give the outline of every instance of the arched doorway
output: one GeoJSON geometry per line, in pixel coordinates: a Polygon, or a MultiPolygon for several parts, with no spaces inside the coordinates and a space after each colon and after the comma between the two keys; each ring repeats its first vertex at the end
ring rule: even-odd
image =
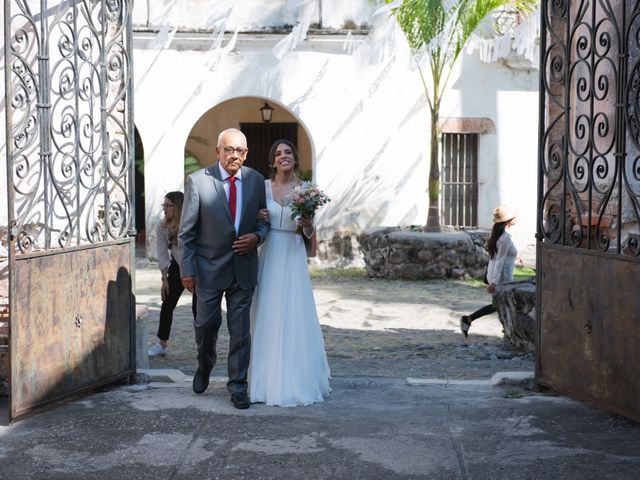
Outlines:
{"type": "MultiPolygon", "coordinates": [[[[275,123],[255,122],[241,122],[240,129],[247,138],[247,144],[249,152],[246,165],[258,171],[267,178],[271,175],[268,159],[268,153],[272,145],[275,141],[284,139],[298,145],[298,132],[299,124],[296,122],[279,122],[275,123]]],[[[302,174],[307,175],[306,170],[302,169],[302,174]]]]}
{"type": "Polygon", "coordinates": [[[135,141],[135,176],[134,180],[135,196],[135,227],[137,232],[136,243],[139,246],[144,247],[146,238],[145,213],[145,197],[144,192],[145,188],[144,173],[144,149],[142,141],[137,128],[134,129],[135,141]]]}
{"type": "Polygon", "coordinates": [[[260,109],[266,103],[263,97],[238,97],[221,103],[205,112],[192,127],[185,146],[185,176],[195,167],[203,168],[216,162],[215,149],[219,132],[227,128],[237,128],[243,131],[247,137],[249,152],[245,165],[257,170],[267,177],[269,176],[268,161],[269,148],[274,141],[284,139],[292,141],[298,148],[300,159],[300,175],[307,180],[312,178],[313,155],[311,139],[304,126],[297,117],[283,106],[270,99],[268,101],[273,108],[271,122],[262,121],[260,109]]]}

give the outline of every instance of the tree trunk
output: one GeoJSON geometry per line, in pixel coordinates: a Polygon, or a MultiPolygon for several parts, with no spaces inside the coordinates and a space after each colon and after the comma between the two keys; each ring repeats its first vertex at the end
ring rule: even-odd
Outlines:
{"type": "Polygon", "coordinates": [[[439,144],[437,123],[439,115],[438,108],[431,109],[430,148],[430,165],[428,191],[428,198],[429,200],[426,230],[430,232],[437,232],[441,231],[439,205],[440,182],[439,161],[439,144]]]}

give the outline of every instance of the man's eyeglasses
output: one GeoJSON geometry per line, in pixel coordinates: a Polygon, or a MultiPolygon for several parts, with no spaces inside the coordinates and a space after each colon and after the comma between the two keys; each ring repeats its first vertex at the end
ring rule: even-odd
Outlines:
{"type": "Polygon", "coordinates": [[[223,147],[223,151],[227,154],[230,155],[234,153],[234,152],[241,156],[245,155],[248,151],[248,149],[239,147],[233,148],[235,147],[223,147]]]}

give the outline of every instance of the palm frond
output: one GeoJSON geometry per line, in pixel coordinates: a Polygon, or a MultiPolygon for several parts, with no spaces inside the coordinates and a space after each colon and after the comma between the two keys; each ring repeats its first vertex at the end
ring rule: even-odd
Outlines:
{"type": "Polygon", "coordinates": [[[490,14],[500,8],[510,6],[520,13],[529,14],[537,5],[539,0],[405,0],[402,4],[392,11],[405,35],[412,51],[418,54],[426,51],[429,56],[437,56],[439,60],[430,62],[443,67],[452,67],[471,35],[482,22],[491,21],[490,14]]]}

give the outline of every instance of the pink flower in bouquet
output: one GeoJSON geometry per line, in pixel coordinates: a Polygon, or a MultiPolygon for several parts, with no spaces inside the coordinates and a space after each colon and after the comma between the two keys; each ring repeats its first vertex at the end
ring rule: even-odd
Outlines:
{"type": "Polygon", "coordinates": [[[304,183],[294,188],[294,189],[290,197],[291,200],[290,207],[292,211],[291,218],[293,220],[297,218],[302,219],[310,219],[314,218],[316,212],[319,207],[329,202],[330,198],[323,192],[309,182],[304,182],[304,183]]]}

